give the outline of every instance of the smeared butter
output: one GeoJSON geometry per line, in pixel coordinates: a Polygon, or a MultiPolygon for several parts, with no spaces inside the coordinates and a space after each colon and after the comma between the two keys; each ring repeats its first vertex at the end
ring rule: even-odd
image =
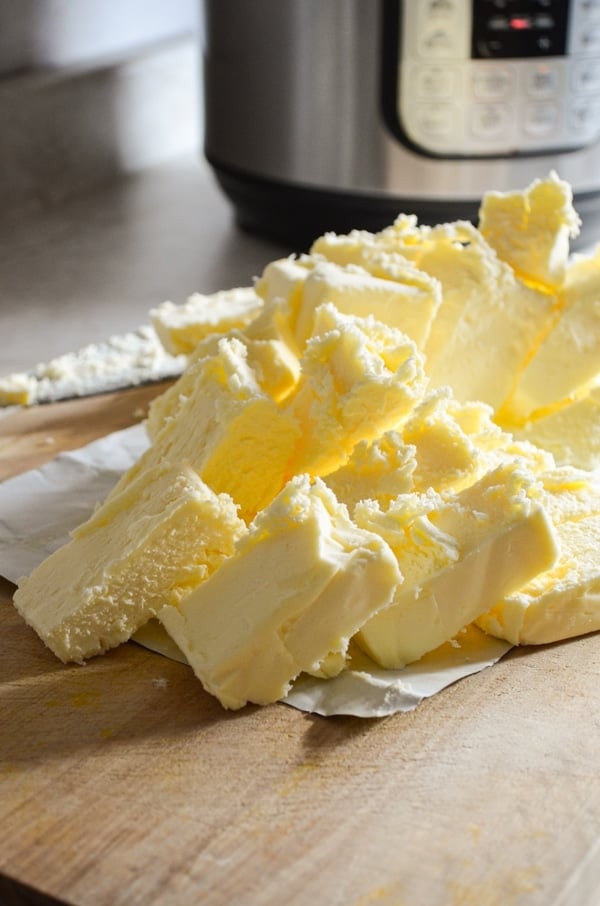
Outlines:
{"type": "Polygon", "coordinates": [[[87,345],[75,352],[67,353],[38,364],[31,371],[15,373],[0,379],[0,406],[15,405],[31,405],[108,392],[127,387],[165,380],[179,376],[189,363],[185,354],[172,355],[164,347],[152,326],[144,325],[134,331],[114,336],[105,341],[87,345]]]}

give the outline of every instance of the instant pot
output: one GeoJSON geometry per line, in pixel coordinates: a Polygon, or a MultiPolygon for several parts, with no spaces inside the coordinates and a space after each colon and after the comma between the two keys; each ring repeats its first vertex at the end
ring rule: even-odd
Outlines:
{"type": "Polygon", "coordinates": [[[572,185],[583,228],[579,244],[600,238],[600,0],[271,0],[204,0],[205,154],[242,227],[302,245],[327,230],[380,229],[401,213],[415,213],[423,223],[476,218],[483,192],[518,190],[553,170],[572,185]]]}

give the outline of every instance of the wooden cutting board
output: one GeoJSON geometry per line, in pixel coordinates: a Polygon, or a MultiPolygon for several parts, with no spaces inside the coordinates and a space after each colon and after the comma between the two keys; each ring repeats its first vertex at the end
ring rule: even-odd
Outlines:
{"type": "MultiPolygon", "coordinates": [[[[325,719],[278,705],[229,713],[204,692],[187,667],[128,644],[82,667],[61,665],[17,615],[11,603],[12,585],[0,583],[0,904],[47,903],[51,896],[74,906],[158,906],[287,904],[301,906],[596,906],[600,900],[600,637],[593,636],[546,648],[512,651],[501,663],[442,692],[410,713],[379,720],[325,719]]],[[[0,473],[4,478],[137,419],[158,388],[142,389],[22,411],[0,420],[0,473]]]]}

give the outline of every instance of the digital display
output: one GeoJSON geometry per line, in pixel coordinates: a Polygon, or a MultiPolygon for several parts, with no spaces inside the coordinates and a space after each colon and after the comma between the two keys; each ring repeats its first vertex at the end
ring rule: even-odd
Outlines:
{"type": "Polygon", "coordinates": [[[489,58],[526,58],[542,56],[561,56],[565,54],[568,11],[569,4],[561,0],[473,0],[472,58],[476,59],[489,58]]]}

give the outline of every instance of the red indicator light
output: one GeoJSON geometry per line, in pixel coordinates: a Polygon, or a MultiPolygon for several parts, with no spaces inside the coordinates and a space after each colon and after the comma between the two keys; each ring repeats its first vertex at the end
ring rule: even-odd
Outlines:
{"type": "Polygon", "coordinates": [[[531,28],[531,20],[526,17],[515,17],[510,19],[510,27],[515,30],[526,30],[531,28]]]}

